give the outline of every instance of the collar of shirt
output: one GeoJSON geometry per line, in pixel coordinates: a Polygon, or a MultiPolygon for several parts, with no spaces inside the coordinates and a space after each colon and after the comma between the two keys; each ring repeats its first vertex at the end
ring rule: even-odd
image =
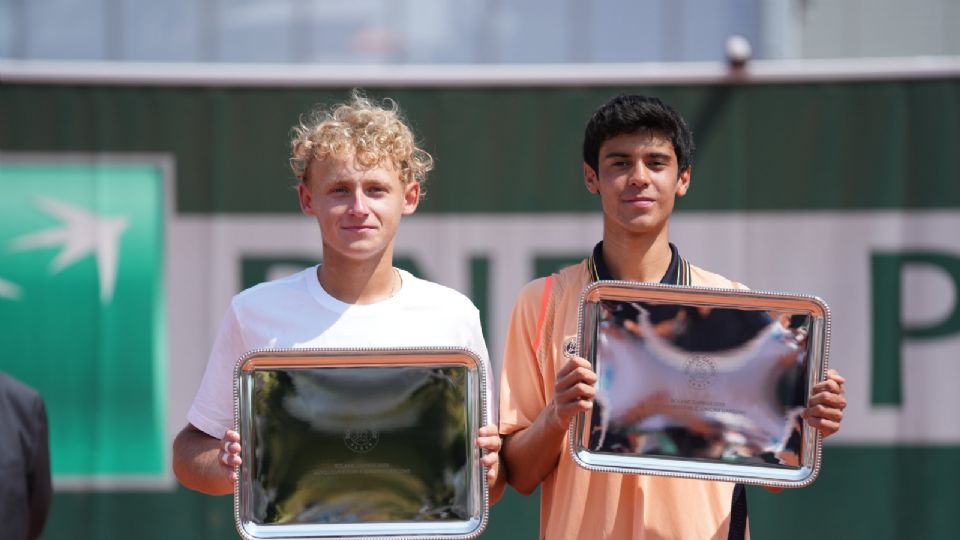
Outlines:
{"type": "MultiPolygon", "coordinates": [[[[671,250],[671,260],[665,273],[660,282],[661,284],[674,285],[682,284],[685,285],[690,285],[689,271],[689,267],[685,260],[680,257],[678,249],[674,244],[668,243],[671,250]]],[[[591,273],[593,281],[614,279],[611,274],[604,261],[602,254],[602,240],[595,245],[591,256],[588,261],[588,267],[591,273]]]]}

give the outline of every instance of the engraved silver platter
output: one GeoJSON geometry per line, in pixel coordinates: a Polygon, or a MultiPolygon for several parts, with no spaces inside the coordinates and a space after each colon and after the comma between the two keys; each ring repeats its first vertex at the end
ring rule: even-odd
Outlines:
{"type": "Polygon", "coordinates": [[[241,437],[241,459],[234,494],[234,511],[237,530],[244,539],[368,538],[399,539],[472,539],[482,534],[488,519],[488,496],[486,480],[474,442],[487,417],[487,374],[485,365],[471,350],[452,348],[400,348],[396,349],[285,349],[252,351],[239,360],[235,370],[235,421],[241,437]]]}
{"type": "Polygon", "coordinates": [[[811,296],[739,290],[673,286],[616,281],[598,281],[584,289],[580,306],[579,355],[589,361],[598,375],[597,394],[592,410],[578,414],[570,424],[570,450],[576,464],[593,471],[644,474],[725,481],[781,487],[804,487],[814,481],[820,470],[821,435],[801,417],[813,385],[825,378],[828,362],[831,316],[826,302],[811,296]]]}

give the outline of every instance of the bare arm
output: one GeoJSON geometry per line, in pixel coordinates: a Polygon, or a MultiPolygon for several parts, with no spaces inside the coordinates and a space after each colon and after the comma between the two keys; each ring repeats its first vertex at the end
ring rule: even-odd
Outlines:
{"type": "Polygon", "coordinates": [[[211,437],[189,423],[177,436],[173,445],[173,467],[175,475],[183,486],[210,495],[224,495],[233,493],[233,488],[236,478],[234,468],[240,464],[240,455],[239,435],[234,431],[227,431],[222,440],[211,437]]]}
{"type": "Polygon", "coordinates": [[[587,360],[574,356],[558,371],[554,397],[541,412],[530,426],[505,438],[501,454],[509,472],[507,481],[519,492],[528,496],[555,469],[562,453],[562,446],[570,421],[577,412],[591,410],[595,393],[596,376],[587,360]]]}

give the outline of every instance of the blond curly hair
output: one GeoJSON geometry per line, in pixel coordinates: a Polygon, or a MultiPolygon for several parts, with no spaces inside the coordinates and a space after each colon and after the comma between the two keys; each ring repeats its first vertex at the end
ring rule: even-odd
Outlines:
{"type": "Polygon", "coordinates": [[[311,162],[354,155],[359,166],[367,168],[378,167],[386,162],[392,164],[398,171],[401,180],[405,186],[411,182],[425,183],[427,172],[433,168],[433,159],[430,154],[417,146],[412,131],[405,122],[395,101],[388,98],[384,100],[382,105],[374,103],[360,92],[354,91],[350,102],[336,105],[330,109],[319,107],[301,118],[299,124],[292,129],[290,166],[300,182],[306,182],[308,168],[311,162]]]}

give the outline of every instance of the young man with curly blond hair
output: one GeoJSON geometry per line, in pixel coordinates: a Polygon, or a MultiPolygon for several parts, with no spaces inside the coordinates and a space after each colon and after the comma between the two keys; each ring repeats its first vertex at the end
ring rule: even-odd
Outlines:
{"type": "MultiPolygon", "coordinates": [[[[290,164],[299,181],[298,194],[301,211],[317,221],[321,234],[323,262],[286,278],[263,283],[237,294],[231,302],[215,342],[201,385],[187,416],[189,423],[175,439],[173,450],[174,473],[184,486],[208,494],[231,494],[236,480],[234,468],[241,463],[239,436],[233,429],[233,369],[239,357],[257,348],[306,348],[455,346],[468,348],[478,354],[491,373],[477,308],[466,297],[449,288],[420,279],[393,266],[393,247],[401,217],[415,212],[422,194],[422,184],[434,162],[429,154],[416,146],[413,134],[400,115],[395,102],[387,99],[382,107],[355,93],[350,103],[316,111],[293,129],[290,164]]],[[[495,425],[481,427],[476,445],[488,452],[480,458],[491,487],[490,503],[498,499],[504,483],[498,481],[500,439],[495,425]]],[[[493,410],[487,417],[495,419],[495,404],[487,400],[493,410]]]]}
{"type": "MultiPolygon", "coordinates": [[[[678,113],[657,98],[620,94],[601,106],[586,124],[583,146],[583,176],[586,190],[598,196],[603,214],[603,236],[590,257],[553,275],[533,281],[523,289],[514,309],[506,340],[500,398],[500,431],[504,439],[501,455],[511,486],[525,495],[541,486],[540,538],[552,540],[602,539],[631,540],[698,539],[742,539],[749,536],[744,487],[729,483],[650,476],[592,472],[577,466],[569,454],[568,425],[577,412],[592,410],[598,377],[587,360],[569,354],[578,332],[578,305],[583,288],[594,280],[611,279],[740,289],[742,285],[690,264],[681,257],[678,248],[668,240],[668,224],[677,198],[685,195],[691,184],[693,145],[692,133],[678,113]]],[[[844,379],[831,369],[826,380],[812,387],[809,406],[803,413],[808,423],[826,436],[838,431],[846,402],[843,396],[844,379]]]]}

